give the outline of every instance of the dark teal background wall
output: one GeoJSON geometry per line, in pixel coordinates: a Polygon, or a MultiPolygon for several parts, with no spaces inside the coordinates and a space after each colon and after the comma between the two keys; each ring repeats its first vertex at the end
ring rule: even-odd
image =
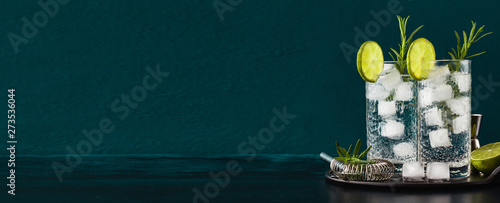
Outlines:
{"type": "MultiPolygon", "coordinates": [[[[22,36],[23,16],[30,20],[41,9],[36,0],[18,1],[1,1],[0,6],[0,80],[1,103],[7,104],[7,88],[16,88],[17,154],[67,154],[66,146],[75,148],[80,141],[86,139],[81,132],[99,127],[101,119],[110,118],[115,126],[114,132],[104,135],[101,145],[93,147],[93,154],[155,154],[159,153],[193,155],[237,153],[239,144],[258,134],[274,116],[273,108],[281,109],[286,106],[288,112],[297,116],[258,153],[318,153],[322,151],[333,152],[334,142],[350,143],[360,138],[365,139],[365,111],[364,82],[358,75],[355,65],[355,54],[344,54],[338,45],[345,43],[358,49],[355,40],[357,26],[366,34],[365,26],[378,22],[369,11],[382,12],[395,3],[401,16],[411,15],[408,28],[412,30],[422,24],[426,25],[416,36],[428,38],[435,46],[438,58],[448,58],[447,52],[456,45],[453,30],[470,30],[470,19],[486,25],[485,30],[496,32],[473,45],[472,52],[489,52],[473,59],[473,90],[481,89],[481,98],[472,104],[478,107],[472,112],[485,114],[480,138],[483,143],[500,141],[498,133],[500,85],[487,88],[479,81],[480,77],[500,83],[499,50],[500,36],[499,3],[495,1],[338,1],[328,0],[306,1],[258,1],[244,0],[223,14],[224,20],[220,20],[212,1],[194,0],[166,1],[157,0],[139,1],[72,1],[60,6],[58,12],[31,38],[15,52],[7,36],[11,32],[22,36]],[[146,97],[123,121],[110,109],[112,102],[142,83],[146,65],[154,68],[157,64],[170,75],[152,91],[148,91],[146,97]]],[[[387,26],[372,27],[370,39],[379,42],[385,52],[399,43],[397,21],[393,14],[387,26]]],[[[5,124],[7,111],[4,106],[0,122],[5,124]]]]}

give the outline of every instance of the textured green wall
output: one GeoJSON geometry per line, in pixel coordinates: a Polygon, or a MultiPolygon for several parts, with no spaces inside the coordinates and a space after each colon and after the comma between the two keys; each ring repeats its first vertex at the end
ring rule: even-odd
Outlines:
{"type": "MultiPolygon", "coordinates": [[[[470,30],[470,19],[486,25],[486,30],[496,32],[474,45],[471,51],[477,52],[485,50],[489,53],[473,59],[473,90],[481,89],[474,112],[485,114],[481,137],[483,143],[498,141],[499,85],[488,88],[478,78],[500,82],[498,59],[500,38],[499,3],[495,1],[482,2],[460,1],[338,1],[328,0],[306,1],[227,1],[195,0],[165,1],[158,0],[134,1],[60,1],[58,11],[51,15],[37,13],[42,10],[36,0],[17,1],[1,1],[0,6],[0,48],[1,102],[7,103],[7,88],[16,87],[18,154],[66,154],[68,146],[75,149],[82,140],[88,140],[81,131],[97,128],[102,120],[112,122],[113,132],[103,134],[101,145],[93,147],[92,154],[116,154],[129,153],[152,154],[161,153],[194,155],[238,153],[238,146],[250,143],[252,138],[269,125],[275,115],[274,108],[281,112],[286,105],[288,113],[296,115],[284,128],[277,130],[267,144],[260,143],[257,153],[315,153],[333,150],[335,139],[347,144],[365,136],[365,114],[364,83],[358,75],[355,65],[355,53],[343,53],[340,46],[357,48],[357,27],[367,38],[379,42],[385,52],[399,43],[397,23],[394,15],[382,26],[370,12],[381,13],[388,12],[411,15],[408,28],[412,30],[422,24],[426,25],[416,36],[428,38],[435,46],[438,58],[448,58],[447,51],[456,44],[453,30],[470,30]],[[139,91],[149,65],[153,70],[157,66],[169,74],[133,108],[119,102],[114,112],[111,108],[114,101],[133,91],[139,91]],[[28,29],[23,36],[23,16],[33,23],[33,16],[37,16],[38,23],[37,32],[28,29]],[[24,43],[19,44],[17,54],[9,40],[9,32],[24,37],[24,43]],[[214,1],[222,13],[223,22],[214,7],[214,1]]],[[[1,123],[6,123],[5,116],[1,116],[1,123]]]]}

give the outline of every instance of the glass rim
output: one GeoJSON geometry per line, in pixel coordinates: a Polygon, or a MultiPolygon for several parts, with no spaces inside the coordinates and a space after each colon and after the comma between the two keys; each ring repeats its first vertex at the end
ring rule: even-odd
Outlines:
{"type": "Polygon", "coordinates": [[[469,59],[442,59],[438,60],[434,60],[432,61],[441,62],[445,62],[449,61],[453,62],[466,61],[472,61],[469,59]]]}
{"type": "MultiPolygon", "coordinates": [[[[431,60],[428,62],[443,62],[450,61],[454,62],[465,61],[472,61],[469,59],[440,59],[438,60],[431,60]]],[[[407,61],[382,61],[385,63],[407,63],[407,61]]]]}

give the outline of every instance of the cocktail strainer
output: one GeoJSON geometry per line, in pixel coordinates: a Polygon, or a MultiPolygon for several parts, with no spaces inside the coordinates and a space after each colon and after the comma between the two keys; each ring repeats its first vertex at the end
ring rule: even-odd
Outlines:
{"type": "Polygon", "coordinates": [[[326,162],[330,163],[330,169],[338,178],[346,180],[365,181],[383,181],[388,180],[394,175],[395,171],[395,166],[390,162],[386,160],[379,159],[375,159],[371,160],[375,163],[344,163],[343,161],[339,161],[335,159],[326,153],[322,152],[319,156],[326,162]]]}

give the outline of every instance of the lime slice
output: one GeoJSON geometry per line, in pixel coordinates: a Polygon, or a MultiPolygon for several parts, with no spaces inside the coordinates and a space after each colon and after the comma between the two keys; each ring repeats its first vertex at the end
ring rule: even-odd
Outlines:
{"type": "Polygon", "coordinates": [[[495,142],[497,143],[492,143],[481,147],[475,150],[471,153],[471,161],[473,166],[478,170],[485,173],[490,173],[494,171],[499,165],[500,167],[500,142],[495,142]]]}
{"type": "Polygon", "coordinates": [[[365,81],[373,83],[376,82],[379,76],[378,76],[383,70],[384,65],[383,62],[384,61],[383,57],[383,53],[381,48],[376,42],[372,41],[368,41],[363,43],[360,48],[357,55],[357,65],[358,71],[361,76],[365,81]]]}
{"type": "Polygon", "coordinates": [[[416,80],[420,80],[425,79],[427,75],[430,71],[433,65],[430,61],[434,61],[436,56],[434,48],[431,42],[424,38],[419,38],[413,42],[410,46],[408,50],[407,61],[407,66],[408,72],[411,77],[416,80]]]}

